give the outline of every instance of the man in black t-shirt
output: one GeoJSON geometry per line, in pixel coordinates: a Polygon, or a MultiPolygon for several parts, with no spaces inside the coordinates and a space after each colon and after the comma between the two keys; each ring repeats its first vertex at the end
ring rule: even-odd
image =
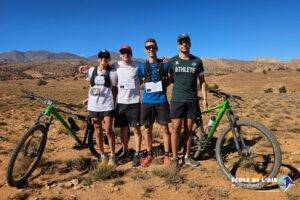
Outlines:
{"type": "MultiPolygon", "coordinates": [[[[180,53],[169,60],[169,73],[173,82],[174,80],[172,95],[170,116],[172,120],[173,130],[172,129],[171,141],[173,157],[173,161],[178,165],[178,145],[179,135],[181,128],[183,122],[184,126],[184,163],[193,166],[200,165],[190,155],[190,150],[192,131],[192,127],[195,119],[200,120],[202,125],[201,114],[199,104],[199,98],[197,94],[197,77],[199,80],[201,93],[203,98],[203,107],[207,109],[207,93],[202,60],[194,55],[190,54],[191,42],[189,35],[185,34],[180,34],[177,41],[179,52],[180,53]]],[[[203,137],[204,133],[200,136],[203,137]]]]}

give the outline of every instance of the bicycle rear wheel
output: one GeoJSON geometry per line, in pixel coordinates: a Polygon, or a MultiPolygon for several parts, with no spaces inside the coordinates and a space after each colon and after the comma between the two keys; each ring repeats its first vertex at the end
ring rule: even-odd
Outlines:
{"type": "Polygon", "coordinates": [[[15,187],[19,187],[23,185],[27,180],[37,166],[40,160],[44,150],[46,144],[47,136],[47,130],[45,126],[40,124],[35,124],[34,126],[27,130],[17,144],[11,155],[11,157],[7,167],[7,171],[6,178],[8,185],[15,187]]]}
{"type": "Polygon", "coordinates": [[[262,188],[272,180],[278,174],[281,164],[281,152],[280,147],[274,135],[266,127],[259,123],[249,120],[239,120],[235,123],[237,125],[235,129],[238,133],[235,138],[231,127],[226,127],[218,139],[216,145],[216,157],[222,173],[235,184],[240,187],[258,189],[262,188]],[[237,143],[241,149],[240,154],[237,148],[237,143]],[[243,149],[243,141],[245,145],[243,149]]]}

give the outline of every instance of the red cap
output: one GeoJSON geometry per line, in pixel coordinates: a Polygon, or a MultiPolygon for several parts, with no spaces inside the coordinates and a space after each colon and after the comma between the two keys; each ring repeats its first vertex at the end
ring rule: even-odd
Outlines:
{"type": "Polygon", "coordinates": [[[130,46],[128,45],[124,45],[126,44],[122,45],[121,46],[119,50],[119,51],[123,50],[127,50],[131,52],[132,52],[132,50],[130,46]]]}

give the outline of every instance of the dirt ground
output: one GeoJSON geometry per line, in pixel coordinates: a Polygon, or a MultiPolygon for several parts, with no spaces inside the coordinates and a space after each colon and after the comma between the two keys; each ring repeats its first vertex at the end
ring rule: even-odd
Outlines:
{"type": "MultiPolygon", "coordinates": [[[[183,166],[178,175],[176,184],[171,184],[165,179],[155,175],[162,167],[162,160],[159,156],[150,168],[132,168],[130,163],[117,167],[116,175],[119,177],[106,180],[93,180],[93,169],[81,169],[78,165],[88,162],[95,163],[95,160],[87,149],[80,151],[72,149],[74,142],[72,138],[67,135],[56,119],[50,128],[46,149],[43,156],[43,161],[34,173],[27,186],[19,189],[8,186],[5,182],[6,167],[11,153],[18,139],[25,130],[32,125],[37,114],[42,111],[43,106],[36,102],[21,98],[20,89],[26,89],[60,101],[78,103],[85,98],[87,93],[88,83],[82,79],[77,80],[65,79],[47,80],[49,84],[42,86],[37,86],[37,80],[0,81],[0,199],[21,199],[26,196],[30,199],[151,199],[267,199],[300,199],[300,184],[299,180],[300,158],[300,71],[291,72],[281,71],[282,72],[254,73],[238,73],[229,75],[211,76],[207,77],[207,83],[216,84],[224,91],[242,96],[246,100],[239,105],[232,103],[233,108],[239,117],[251,118],[264,124],[274,133],[281,146],[282,154],[282,165],[279,176],[289,174],[294,179],[292,188],[284,192],[276,187],[265,190],[254,190],[238,188],[225,178],[220,171],[215,158],[201,161],[201,166],[194,168],[183,166]],[[74,186],[67,189],[66,184],[73,179],[79,179],[79,187],[74,186]],[[286,86],[287,93],[278,93],[278,87],[286,86]],[[264,93],[266,88],[273,88],[274,93],[264,93]]],[[[159,130],[155,128],[155,145],[159,144],[162,140],[159,130]]],[[[209,106],[217,104],[220,100],[209,94],[209,106]]],[[[226,123],[225,119],[217,131],[217,137],[226,123]]],[[[116,145],[120,147],[120,140],[118,136],[116,145]]],[[[82,109],[80,113],[87,114],[82,109]]],[[[203,120],[207,123],[207,116],[203,120]]],[[[133,147],[132,140],[130,146],[133,147]]],[[[145,147],[143,139],[143,148],[145,147]]]]}

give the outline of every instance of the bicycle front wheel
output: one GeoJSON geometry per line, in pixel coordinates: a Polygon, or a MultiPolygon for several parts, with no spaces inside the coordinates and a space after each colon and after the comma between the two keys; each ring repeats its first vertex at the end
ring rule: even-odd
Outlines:
{"type": "Polygon", "coordinates": [[[273,133],[260,123],[249,120],[237,120],[235,129],[234,129],[237,134],[235,135],[230,127],[225,128],[217,141],[215,152],[218,163],[223,174],[235,184],[240,187],[258,189],[262,188],[267,184],[273,181],[279,171],[281,164],[281,152],[280,147],[273,133]],[[241,151],[237,151],[239,147],[241,151]]]}
{"type": "Polygon", "coordinates": [[[47,136],[47,128],[43,125],[39,124],[35,124],[35,125],[26,131],[18,142],[16,146],[11,155],[11,157],[7,167],[7,171],[6,178],[8,185],[15,187],[19,187],[23,185],[27,180],[37,166],[40,160],[44,150],[46,144],[47,136]]]}

